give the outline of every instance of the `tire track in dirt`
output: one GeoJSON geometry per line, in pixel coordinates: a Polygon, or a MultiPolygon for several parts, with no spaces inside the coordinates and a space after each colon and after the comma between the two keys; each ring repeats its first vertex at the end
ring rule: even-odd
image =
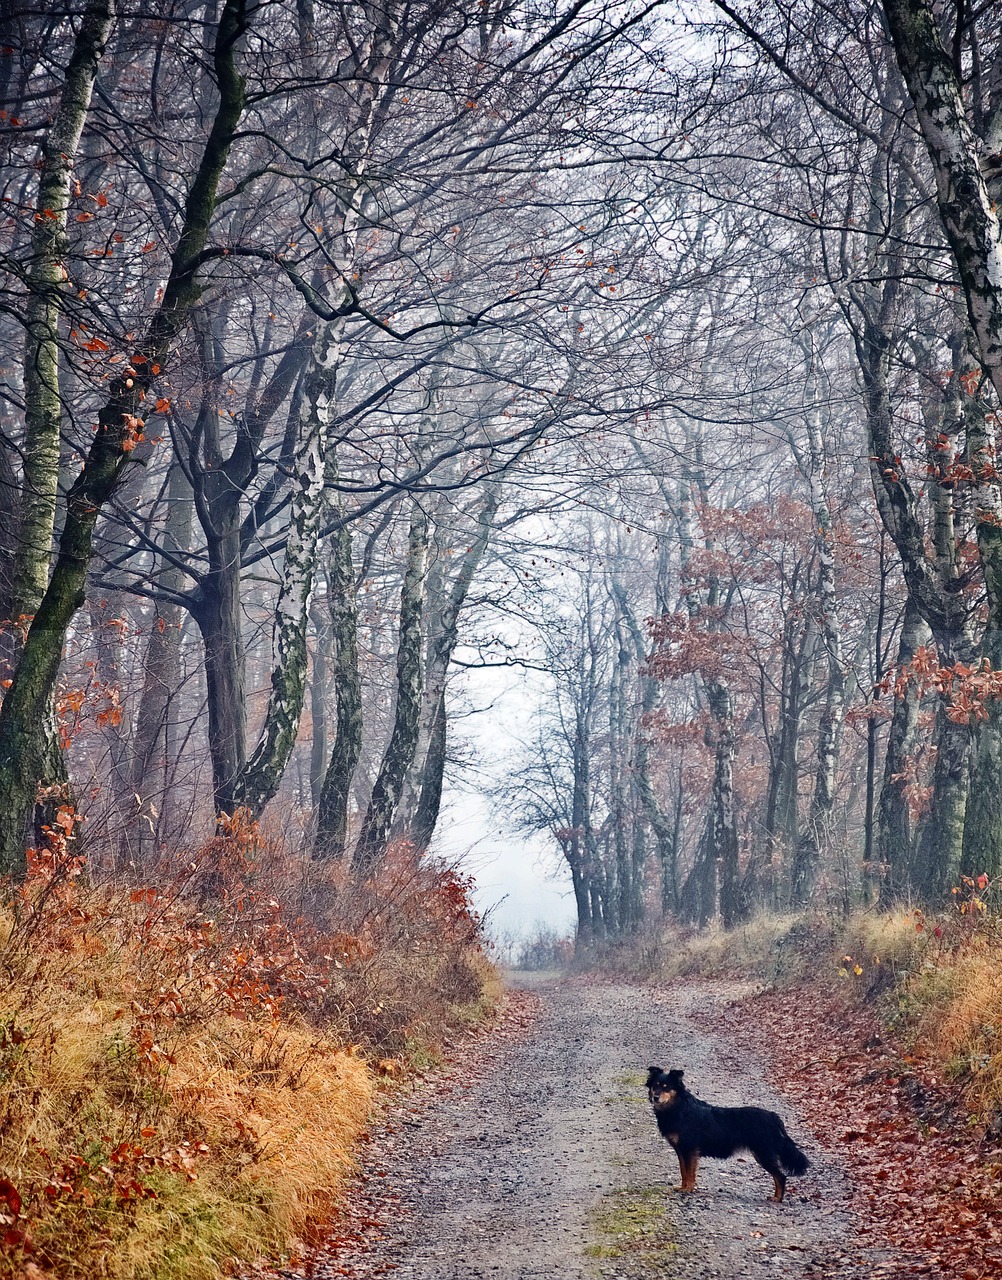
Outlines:
{"type": "Polygon", "coordinates": [[[536,983],[531,993],[513,991],[508,1014],[488,1036],[464,1048],[448,1069],[394,1101],[372,1135],[346,1216],[306,1270],[319,1280],[390,1275],[408,1280],[749,1280],[769,1276],[787,1280],[828,1276],[859,1280],[896,1263],[888,1250],[858,1248],[847,1178],[836,1161],[819,1147],[794,1111],[769,1089],[761,1060],[715,1031],[715,1010],[744,990],[728,983],[655,990],[574,979],[536,983]],[[781,1111],[793,1136],[807,1151],[815,1168],[792,1184],[784,1205],[770,1203],[771,1179],[750,1158],[701,1163],[697,1193],[680,1195],[677,1159],[657,1133],[642,1084],[648,1062],[684,1067],[694,1092],[721,1104],[754,1103],[781,1111]]]}

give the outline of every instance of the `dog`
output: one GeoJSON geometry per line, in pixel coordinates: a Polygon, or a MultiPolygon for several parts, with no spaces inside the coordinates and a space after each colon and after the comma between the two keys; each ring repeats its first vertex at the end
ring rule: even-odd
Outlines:
{"type": "Polygon", "coordinates": [[[660,1134],[671,1144],[679,1159],[683,1193],[695,1190],[699,1157],[727,1158],[744,1149],[773,1177],[775,1188],[774,1201],[783,1202],[788,1175],[799,1176],[807,1171],[810,1162],[789,1136],[780,1115],[763,1108],[715,1106],[702,1101],[689,1091],[683,1081],[684,1071],[650,1066],[646,1085],[660,1134]]]}

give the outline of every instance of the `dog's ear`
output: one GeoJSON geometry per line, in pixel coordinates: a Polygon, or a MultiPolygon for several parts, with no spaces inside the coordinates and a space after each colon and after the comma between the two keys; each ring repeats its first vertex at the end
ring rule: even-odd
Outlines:
{"type": "Polygon", "coordinates": [[[669,1081],[672,1087],[677,1087],[681,1085],[684,1074],[684,1070],[680,1069],[672,1069],[667,1073],[669,1081]]]}
{"type": "Polygon", "coordinates": [[[646,1087],[650,1087],[663,1075],[663,1069],[659,1066],[648,1066],[648,1078],[646,1083],[646,1087]]]}

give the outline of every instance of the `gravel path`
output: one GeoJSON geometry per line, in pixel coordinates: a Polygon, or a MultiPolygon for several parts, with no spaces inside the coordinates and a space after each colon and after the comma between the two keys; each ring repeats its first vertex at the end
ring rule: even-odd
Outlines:
{"type": "Polygon", "coordinates": [[[338,1241],[314,1258],[309,1271],[320,1280],[387,1275],[414,1280],[566,1280],[611,1278],[680,1280],[833,1277],[848,1280],[898,1272],[893,1257],[855,1250],[849,1188],[838,1166],[766,1085],[760,1063],[714,1032],[714,1006],[743,994],[741,988],[724,984],[652,991],[634,987],[553,980],[513,994],[514,1015],[462,1056],[448,1071],[395,1101],[372,1137],[347,1220],[338,1229],[338,1241]],[[712,1102],[761,1104],[779,1111],[815,1166],[806,1177],[792,1181],[784,1204],[771,1203],[772,1179],[749,1158],[701,1162],[696,1194],[681,1196],[677,1159],[656,1131],[642,1085],[649,1062],[684,1068],[691,1088],[712,1102]]]}

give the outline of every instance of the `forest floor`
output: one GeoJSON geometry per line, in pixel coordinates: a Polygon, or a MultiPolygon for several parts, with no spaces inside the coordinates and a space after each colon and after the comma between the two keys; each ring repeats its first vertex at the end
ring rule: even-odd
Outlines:
{"type": "Polygon", "coordinates": [[[785,1280],[910,1280],[925,1276],[980,1280],[1002,1275],[997,1166],[991,1150],[950,1108],[950,1094],[883,1040],[865,1014],[837,1011],[811,991],[757,994],[750,984],[682,981],[664,989],[582,979],[520,976],[494,1028],[462,1047],[446,1067],[395,1094],[369,1136],[349,1203],[326,1245],[310,1259],[279,1274],[317,1278],[393,1276],[408,1280],[751,1280],[761,1276],[785,1280]],[[750,1157],[700,1163],[698,1191],[681,1195],[677,1159],[657,1133],[643,1086],[648,1063],[683,1067],[692,1091],[712,1102],[762,1105],[779,1111],[813,1163],[808,1175],[791,1181],[784,1204],[771,1203],[772,1180],[750,1157]]]}

